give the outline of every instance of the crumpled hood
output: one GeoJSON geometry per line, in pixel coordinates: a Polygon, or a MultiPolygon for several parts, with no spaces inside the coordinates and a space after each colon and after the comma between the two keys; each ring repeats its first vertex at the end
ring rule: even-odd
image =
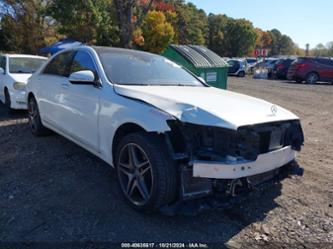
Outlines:
{"type": "Polygon", "coordinates": [[[225,90],[218,89],[213,87],[193,87],[171,86],[135,86],[115,85],[114,88],[117,94],[128,97],[140,100],[150,104],[184,122],[202,125],[222,127],[236,130],[240,126],[278,121],[299,119],[298,117],[289,111],[266,101],[245,95],[225,90]]]}

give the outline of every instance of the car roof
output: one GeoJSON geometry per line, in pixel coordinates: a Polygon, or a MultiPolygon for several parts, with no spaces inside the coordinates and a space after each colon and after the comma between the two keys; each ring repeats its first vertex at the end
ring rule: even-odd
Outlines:
{"type": "Polygon", "coordinates": [[[299,57],[299,59],[333,59],[331,57],[327,57],[317,56],[319,57],[311,56],[306,56],[304,57],[299,57]]]}
{"type": "Polygon", "coordinates": [[[77,48],[90,48],[94,49],[97,53],[97,54],[104,53],[115,53],[119,54],[119,53],[136,56],[136,57],[145,56],[156,56],[160,57],[160,55],[155,54],[143,51],[136,50],[132,49],[128,49],[115,47],[94,46],[81,46],[77,48]]]}
{"type": "Polygon", "coordinates": [[[282,60],[282,62],[293,61],[297,60],[299,58],[289,57],[282,57],[277,60],[281,62],[282,60]]]}
{"type": "Polygon", "coordinates": [[[236,58],[232,58],[227,61],[233,61],[244,62],[245,60],[244,59],[236,58]]]}
{"type": "Polygon", "coordinates": [[[45,59],[49,59],[46,57],[41,56],[26,54],[4,54],[4,55],[9,57],[10,58],[34,58],[45,59]]]}

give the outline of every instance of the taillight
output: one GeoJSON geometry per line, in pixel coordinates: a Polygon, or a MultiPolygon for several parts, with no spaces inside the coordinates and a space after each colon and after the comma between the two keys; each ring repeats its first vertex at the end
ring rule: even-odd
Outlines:
{"type": "Polygon", "coordinates": [[[305,67],[307,65],[303,63],[301,64],[296,64],[296,70],[298,70],[305,67]]]}

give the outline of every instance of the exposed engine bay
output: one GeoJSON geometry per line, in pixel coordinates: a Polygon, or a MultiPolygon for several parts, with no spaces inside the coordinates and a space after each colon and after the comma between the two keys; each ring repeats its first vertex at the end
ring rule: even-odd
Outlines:
{"type": "Polygon", "coordinates": [[[263,173],[255,175],[233,179],[223,179],[195,177],[193,174],[193,165],[198,161],[220,163],[230,167],[242,163],[248,163],[256,161],[262,155],[264,155],[290,147],[292,151],[300,151],[304,141],[304,137],[300,122],[299,120],[292,120],[244,126],[240,127],[236,130],[185,123],[178,121],[168,121],[171,131],[166,134],[168,144],[174,158],[180,166],[182,188],[181,199],[190,199],[209,195],[216,192],[222,192],[227,195],[236,196],[240,189],[250,189],[255,185],[267,181],[282,172],[283,165],[263,173]]]}
{"type": "Polygon", "coordinates": [[[240,127],[238,130],[233,130],[215,127],[204,126],[173,121],[168,122],[172,130],[168,135],[174,154],[178,158],[186,158],[190,161],[197,160],[201,160],[218,161],[231,159],[238,160],[236,159],[256,160],[258,155],[290,145],[293,150],[300,151],[304,141],[303,132],[299,120],[285,121],[261,124],[240,127]]]}

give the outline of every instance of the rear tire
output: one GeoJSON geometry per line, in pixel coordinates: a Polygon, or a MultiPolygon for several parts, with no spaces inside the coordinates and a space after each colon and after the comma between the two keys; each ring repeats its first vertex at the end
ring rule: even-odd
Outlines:
{"type": "Polygon", "coordinates": [[[238,77],[245,77],[245,72],[244,71],[240,71],[238,74],[238,77]]]}
{"type": "Polygon", "coordinates": [[[117,151],[115,157],[117,175],[119,184],[122,192],[128,204],[138,211],[142,211],[149,212],[154,211],[161,207],[174,201],[177,195],[177,173],[175,165],[168,153],[165,142],[162,137],[155,134],[151,134],[144,132],[136,132],[128,135],[123,138],[117,146],[117,151]]]}
{"type": "Polygon", "coordinates": [[[319,78],[318,74],[314,72],[309,73],[306,77],[306,82],[309,84],[316,84],[319,78]]]}
{"type": "Polygon", "coordinates": [[[38,107],[37,102],[34,97],[30,97],[28,101],[28,111],[29,123],[31,130],[32,134],[36,136],[45,136],[51,134],[51,131],[45,127],[43,125],[41,121],[41,120],[38,107]]]}

